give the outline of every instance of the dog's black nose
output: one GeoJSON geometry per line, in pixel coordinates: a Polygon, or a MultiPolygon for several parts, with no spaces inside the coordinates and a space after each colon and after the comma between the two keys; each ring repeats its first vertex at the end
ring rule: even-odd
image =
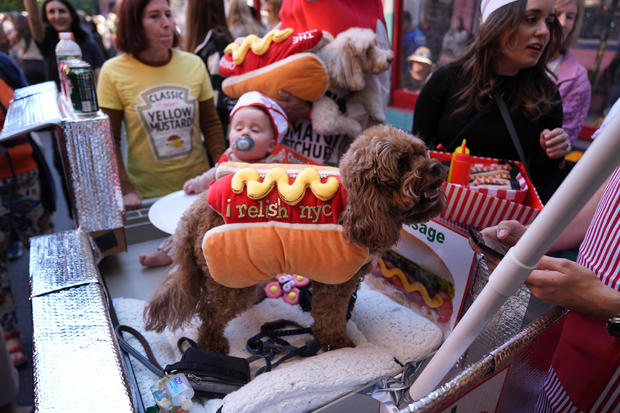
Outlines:
{"type": "Polygon", "coordinates": [[[430,163],[429,167],[429,171],[432,175],[436,177],[440,177],[445,173],[444,169],[442,165],[439,161],[434,160],[430,163]]]}

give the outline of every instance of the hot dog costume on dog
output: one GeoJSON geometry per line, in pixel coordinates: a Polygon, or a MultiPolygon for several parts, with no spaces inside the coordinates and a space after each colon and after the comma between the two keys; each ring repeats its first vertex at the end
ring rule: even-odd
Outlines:
{"type": "Polygon", "coordinates": [[[228,287],[241,288],[257,284],[281,273],[295,273],[325,284],[340,284],[353,277],[358,270],[373,258],[365,246],[349,243],[345,238],[343,229],[339,222],[339,216],[346,206],[346,192],[340,181],[338,169],[320,166],[281,164],[242,164],[224,163],[217,169],[234,172],[215,181],[209,188],[206,201],[223,217],[225,224],[208,230],[203,239],[203,252],[212,277],[217,282],[228,287]]]}

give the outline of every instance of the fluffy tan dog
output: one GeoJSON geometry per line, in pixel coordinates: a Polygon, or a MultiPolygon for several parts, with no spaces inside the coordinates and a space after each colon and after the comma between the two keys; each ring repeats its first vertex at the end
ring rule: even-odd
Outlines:
{"type": "MultiPolygon", "coordinates": [[[[393,61],[393,51],[378,46],[376,35],[371,29],[351,28],[337,35],[334,40],[321,47],[315,52],[326,66],[330,83],[330,90],[335,97],[346,98],[348,109],[353,103],[362,106],[367,116],[378,122],[385,122],[384,110],[381,106],[381,97],[375,94],[380,93],[367,85],[364,76],[368,74],[378,74],[387,70],[393,61]]],[[[313,128],[321,134],[346,134],[352,137],[359,135],[363,129],[359,121],[346,114],[341,113],[337,103],[327,95],[314,102],[311,115],[313,128]]]]}
{"type": "MultiPolygon", "coordinates": [[[[340,162],[340,177],[347,194],[347,204],[339,218],[347,242],[367,247],[371,253],[381,253],[394,245],[398,240],[402,225],[427,221],[441,212],[447,202],[441,188],[445,178],[445,170],[438,162],[429,158],[424,142],[392,126],[376,126],[368,129],[354,141],[340,162]]],[[[202,322],[197,343],[205,350],[228,353],[228,343],[223,333],[228,322],[264,296],[260,285],[243,288],[230,288],[219,284],[211,277],[203,253],[203,236],[209,229],[224,224],[223,219],[201,196],[182,217],[174,235],[173,266],[145,310],[146,328],[160,332],[166,328],[178,328],[197,314],[202,322]]],[[[332,285],[313,281],[312,288],[313,335],[326,347],[339,348],[353,345],[346,333],[346,314],[350,298],[357,289],[362,278],[370,269],[370,264],[365,264],[354,276],[344,283],[332,285]]]]}

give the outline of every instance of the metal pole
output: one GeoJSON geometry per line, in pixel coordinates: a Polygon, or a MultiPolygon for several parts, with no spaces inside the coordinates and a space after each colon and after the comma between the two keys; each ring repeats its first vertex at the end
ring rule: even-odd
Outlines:
{"type": "Polygon", "coordinates": [[[507,298],[513,294],[526,279],[541,257],[611,173],[620,164],[620,116],[615,116],[591,145],[569,175],[519,241],[508,253],[492,273],[488,283],[467,312],[411,387],[409,391],[412,400],[418,400],[433,391],[464,352],[481,332],[489,320],[498,310],[507,298]]]}

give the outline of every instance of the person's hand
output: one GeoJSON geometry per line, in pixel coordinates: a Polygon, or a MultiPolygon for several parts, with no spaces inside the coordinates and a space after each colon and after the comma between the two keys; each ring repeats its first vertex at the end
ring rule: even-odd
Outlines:
{"type": "Polygon", "coordinates": [[[208,189],[208,182],[202,182],[207,180],[203,180],[201,176],[186,181],[183,186],[184,193],[189,195],[196,194],[200,193],[208,189]]]}
{"type": "Polygon", "coordinates": [[[481,232],[487,236],[501,242],[506,245],[514,246],[526,231],[528,227],[515,220],[505,220],[494,226],[483,229],[481,232]]]}
{"type": "Polygon", "coordinates": [[[552,130],[545,129],[540,133],[540,145],[545,151],[548,157],[552,159],[557,159],[563,157],[572,151],[572,147],[568,136],[562,128],[556,128],[552,130]]]}
{"type": "Polygon", "coordinates": [[[618,311],[610,304],[618,301],[618,292],[603,284],[594,272],[575,262],[567,259],[543,256],[537,265],[537,269],[530,274],[525,283],[529,288],[532,294],[543,302],[560,306],[605,320],[618,311]]]}
{"type": "Polygon", "coordinates": [[[183,190],[185,194],[190,195],[197,193],[197,183],[195,182],[195,178],[189,180],[185,182],[183,186],[183,190]]]}
{"type": "Polygon", "coordinates": [[[142,197],[136,192],[129,192],[123,196],[123,200],[124,204],[126,210],[130,210],[139,209],[142,205],[142,197]]]}
{"type": "Polygon", "coordinates": [[[215,179],[216,175],[216,168],[211,168],[202,174],[193,178],[189,179],[184,183],[183,188],[184,193],[188,195],[198,194],[203,192],[207,190],[209,186],[215,179]]]}
{"type": "Polygon", "coordinates": [[[282,108],[290,121],[295,120],[308,120],[311,110],[311,104],[283,90],[279,90],[279,98],[275,100],[282,108]]]}
{"type": "MultiPolygon", "coordinates": [[[[496,225],[486,228],[481,231],[484,235],[501,243],[508,246],[514,246],[528,228],[515,220],[509,220],[507,221],[503,221],[496,225]]],[[[485,258],[491,272],[501,260],[488,254],[485,254],[485,258]]],[[[469,241],[470,247],[477,253],[484,253],[470,238],[469,241]]]]}

